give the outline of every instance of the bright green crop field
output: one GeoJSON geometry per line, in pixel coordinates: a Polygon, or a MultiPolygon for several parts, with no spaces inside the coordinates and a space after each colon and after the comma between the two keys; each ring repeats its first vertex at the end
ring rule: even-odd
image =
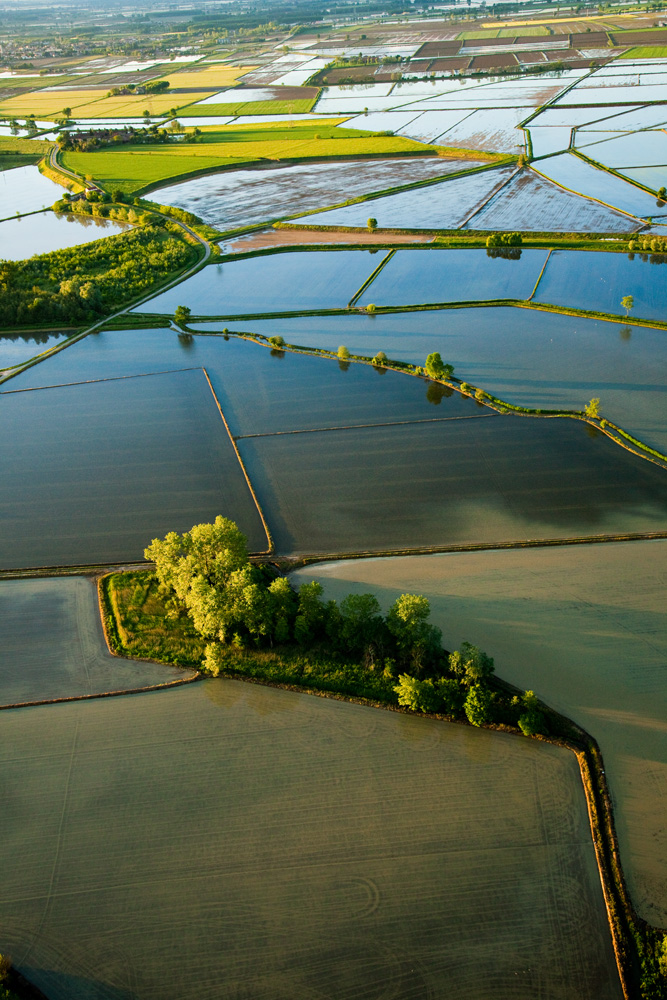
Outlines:
{"type": "Polygon", "coordinates": [[[120,188],[127,193],[136,193],[168,180],[263,160],[271,161],[434,153],[440,149],[399,136],[374,134],[352,129],[338,128],[330,122],[323,121],[295,122],[281,126],[231,125],[204,132],[194,141],[194,136],[177,145],[126,145],[121,148],[90,152],[66,152],[62,159],[64,166],[83,176],[89,175],[106,188],[120,188]]]}

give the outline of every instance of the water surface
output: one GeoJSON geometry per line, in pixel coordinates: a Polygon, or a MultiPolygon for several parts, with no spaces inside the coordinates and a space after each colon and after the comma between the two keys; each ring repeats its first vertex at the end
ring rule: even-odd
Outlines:
{"type": "Polygon", "coordinates": [[[162,204],[175,205],[196,214],[212,225],[222,230],[283,217],[336,203],[373,190],[380,190],[438,176],[477,165],[474,161],[429,157],[391,158],[374,161],[347,161],[308,164],[270,165],[259,168],[235,170],[188,180],[153,191],[152,197],[162,204]]]}
{"type": "Polygon", "coordinates": [[[95,580],[83,577],[0,580],[0,623],[3,639],[3,655],[0,661],[0,704],[11,704],[140,688],[193,676],[192,672],[166,666],[112,656],[107,647],[102,630],[95,580]]]}
{"type": "Polygon", "coordinates": [[[634,903],[642,917],[658,927],[667,924],[667,685],[664,678],[667,655],[667,625],[664,601],[664,569],[667,556],[667,540],[533,550],[457,554],[333,563],[300,571],[295,581],[319,579],[326,585],[326,596],[339,597],[351,591],[377,593],[385,609],[405,590],[427,595],[446,647],[456,649],[467,639],[495,656],[497,674],[523,689],[533,689],[549,704],[584,726],[600,743],[611,789],[624,871],[634,903]]]}
{"type": "Polygon", "coordinates": [[[95,219],[91,217],[74,215],[57,215],[51,212],[10,220],[0,223],[0,254],[7,260],[21,260],[29,258],[36,254],[41,254],[85,244],[127,231],[130,227],[103,218],[95,219]]]}
{"type": "Polygon", "coordinates": [[[170,530],[183,531],[222,512],[233,519],[249,537],[250,549],[266,549],[266,542],[254,504],[203,372],[197,370],[25,392],[3,393],[0,402],[5,432],[0,443],[0,463],[4,471],[0,487],[0,518],[3,528],[0,544],[0,566],[7,568],[102,563],[142,559],[145,545],[170,530]]]}
{"type": "Polygon", "coordinates": [[[250,314],[323,308],[343,308],[386,255],[385,251],[315,251],[289,251],[209,265],[174,288],[162,293],[134,310],[143,313],[173,313],[179,304],[191,307],[193,315],[221,315],[250,314]]]}
{"type": "Polygon", "coordinates": [[[11,334],[0,331],[0,369],[8,368],[21,364],[36,355],[41,354],[66,338],[69,334],[65,332],[46,331],[42,333],[17,333],[11,334]]]}
{"type": "Polygon", "coordinates": [[[216,680],[159,693],[5,713],[0,738],[0,760],[5,802],[0,819],[0,861],[6,874],[0,904],[0,947],[53,1000],[87,1000],[91,997],[176,1000],[210,997],[331,998],[394,996],[403,999],[441,995],[444,981],[450,994],[487,1000],[489,981],[506,998],[533,1000],[545,983],[556,1000],[620,1000],[621,995],[576,757],[566,750],[507,736],[234,681],[216,680]],[[180,956],[165,976],[167,955],[180,956]]]}
{"type": "Polygon", "coordinates": [[[64,188],[40,173],[36,164],[0,171],[0,219],[5,219],[16,215],[39,210],[48,207],[61,198],[65,192],[64,188]]]}
{"type": "Polygon", "coordinates": [[[588,253],[584,251],[553,251],[535,295],[535,301],[621,315],[627,314],[621,303],[622,297],[633,296],[634,304],[631,313],[645,319],[667,320],[667,255],[657,254],[648,255],[616,253],[588,253]]]}

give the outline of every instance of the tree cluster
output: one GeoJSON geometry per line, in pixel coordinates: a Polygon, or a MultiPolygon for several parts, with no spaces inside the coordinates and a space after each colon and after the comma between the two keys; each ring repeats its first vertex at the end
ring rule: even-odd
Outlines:
{"type": "Polygon", "coordinates": [[[156,283],[188,265],[195,252],[183,242],[150,226],[81,246],[56,251],[21,261],[0,261],[0,325],[7,327],[23,325],[38,325],[54,322],[74,323],[92,321],[116,308],[122,303],[148,290],[156,283]]]}
{"type": "Polygon", "coordinates": [[[162,144],[171,142],[174,138],[174,130],[169,130],[154,125],[141,129],[136,129],[130,125],[120,129],[92,129],[78,132],[72,131],[63,131],[58,134],[57,140],[60,150],[67,151],[88,152],[130,143],[137,144],[162,144]]]}
{"type": "Polygon", "coordinates": [[[471,724],[478,726],[491,721],[508,722],[531,734],[544,731],[545,722],[532,691],[510,700],[492,688],[493,660],[476,647],[464,641],[459,651],[449,654],[443,649],[441,631],[430,622],[430,603],[424,595],[401,594],[384,616],[375,594],[349,594],[340,601],[324,600],[322,586],[316,581],[301,584],[297,591],[270,567],[253,565],[249,560],[245,537],[235,523],[219,515],[213,524],[199,524],[183,534],[171,532],[163,539],[154,539],[145,550],[145,558],[154,562],[160,588],[170,599],[175,613],[188,613],[197,633],[207,642],[201,671],[216,677],[224,668],[229,648],[255,650],[289,646],[361,664],[364,669],[397,681],[393,689],[399,704],[412,710],[437,712],[456,717],[464,714],[471,724]]]}

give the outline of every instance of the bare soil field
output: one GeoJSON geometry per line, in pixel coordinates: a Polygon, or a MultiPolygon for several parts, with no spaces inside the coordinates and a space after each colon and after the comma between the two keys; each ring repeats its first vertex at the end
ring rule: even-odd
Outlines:
{"type": "Polygon", "coordinates": [[[219,244],[223,253],[237,253],[284,246],[292,246],[320,244],[344,244],[375,245],[380,241],[385,245],[394,245],[432,242],[435,237],[429,234],[412,234],[408,233],[384,234],[380,237],[372,232],[316,232],[305,230],[286,230],[266,229],[223,242],[219,244]]]}
{"type": "Polygon", "coordinates": [[[0,817],[0,949],[53,1000],[200,1000],[205,997],[263,1000],[453,1000],[488,1000],[490,988],[505,1000],[620,1000],[621,995],[577,762],[571,752],[515,737],[232,681],[216,679],[166,692],[4,713],[0,738],[3,808],[0,817]]]}

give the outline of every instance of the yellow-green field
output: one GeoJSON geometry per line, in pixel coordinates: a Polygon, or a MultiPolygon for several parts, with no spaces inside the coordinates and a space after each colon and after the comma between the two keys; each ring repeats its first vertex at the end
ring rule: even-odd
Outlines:
{"type": "MultiPolygon", "coordinates": [[[[39,91],[15,96],[0,104],[0,116],[8,117],[13,116],[23,117],[32,113],[36,117],[49,119],[62,116],[64,108],[69,107],[74,118],[100,118],[124,115],[140,117],[146,109],[152,114],[163,114],[172,108],[191,103],[194,95],[180,94],[163,94],[121,95],[114,97],[107,97],[108,89],[96,88],[39,91]]],[[[200,92],[196,99],[204,99],[208,94],[200,92]]],[[[211,89],[209,96],[216,91],[211,89]]]]}
{"type": "Polygon", "coordinates": [[[202,69],[193,69],[189,71],[165,72],[161,79],[168,80],[171,89],[184,89],[210,87],[213,91],[233,85],[239,77],[257,68],[255,65],[231,66],[221,64],[213,67],[209,66],[202,69]]]}
{"type": "MultiPolygon", "coordinates": [[[[180,115],[220,116],[225,115],[257,115],[300,114],[309,112],[315,102],[316,98],[312,98],[287,101],[273,100],[257,102],[241,102],[222,104],[210,104],[206,105],[196,104],[180,109],[180,115]]],[[[203,100],[206,95],[199,95],[203,100]]]]}
{"type": "Polygon", "coordinates": [[[630,49],[621,55],[619,59],[663,58],[667,58],[667,46],[655,45],[657,46],[637,46],[630,49]]]}
{"type": "Polygon", "coordinates": [[[233,124],[204,132],[199,138],[203,141],[164,145],[139,145],[94,152],[69,152],[64,154],[62,160],[64,166],[83,176],[90,175],[106,188],[118,187],[129,193],[144,190],[168,179],[264,160],[277,161],[377,155],[436,153],[439,149],[403,137],[375,135],[357,130],[336,128],[329,120],[275,124],[271,127],[253,125],[237,126],[233,124]]]}

